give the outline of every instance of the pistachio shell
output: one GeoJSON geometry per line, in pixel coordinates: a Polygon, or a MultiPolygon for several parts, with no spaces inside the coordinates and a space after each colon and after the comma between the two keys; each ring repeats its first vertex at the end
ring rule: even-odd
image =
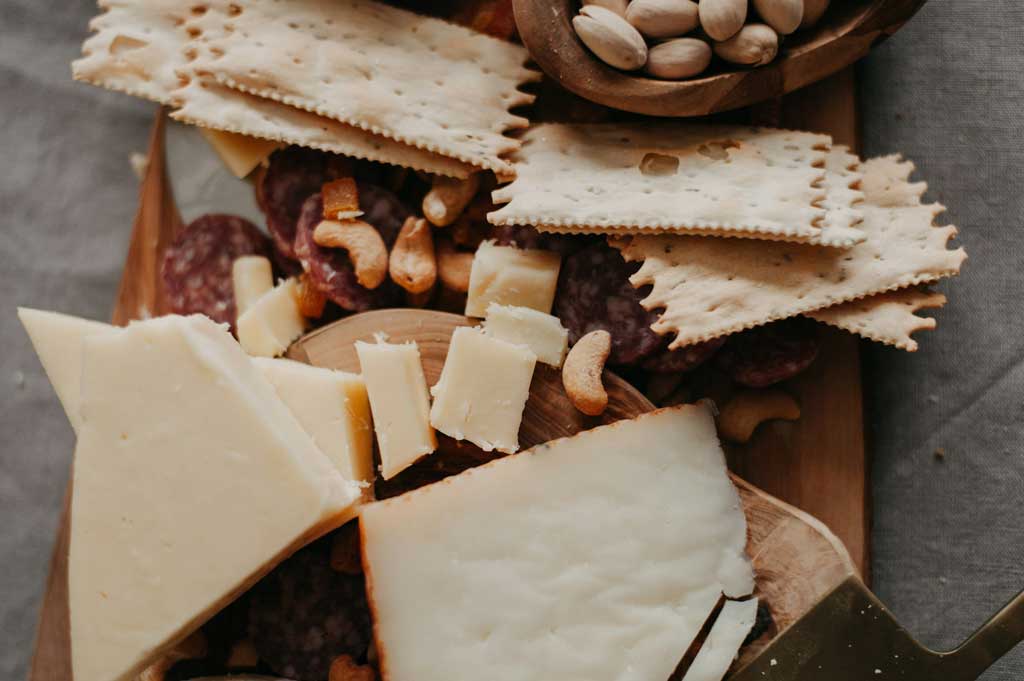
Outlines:
{"type": "Polygon", "coordinates": [[[625,16],[626,20],[635,27],[645,36],[652,38],[670,38],[685,35],[699,26],[699,12],[697,3],[690,0],[633,0],[629,3],[625,16]]]}
{"type": "Polygon", "coordinates": [[[716,43],[714,47],[715,54],[727,61],[738,64],[755,66],[766,64],[774,59],[778,51],[778,36],[772,28],[764,24],[747,24],[737,34],[727,41],[716,43]]]}
{"type": "Polygon", "coordinates": [[[743,27],[747,14],[747,0],[699,0],[699,17],[702,28],[713,39],[717,41],[724,41],[736,34],[743,27]]]}
{"type": "Polygon", "coordinates": [[[804,0],[753,0],[754,7],[763,20],[779,34],[787,35],[795,31],[800,25],[804,11],[804,0]]]}
{"type": "Polygon", "coordinates": [[[712,50],[706,42],[695,38],[679,38],[661,43],[650,48],[645,71],[654,77],[669,79],[682,79],[694,76],[704,71],[710,63],[712,56],[712,50]]]}
{"type": "Polygon", "coordinates": [[[628,4],[628,0],[583,0],[582,5],[585,6],[597,6],[605,8],[621,16],[625,16],[628,4]]]}
{"type": "Polygon", "coordinates": [[[633,70],[641,68],[647,60],[647,47],[641,34],[622,17],[603,7],[590,5],[582,8],[579,14],[573,20],[573,27],[582,42],[600,59],[611,66],[625,70],[633,70]]]}
{"type": "Polygon", "coordinates": [[[804,11],[802,20],[800,26],[801,29],[809,28],[817,24],[827,10],[830,0],[804,0],[804,11]]]}

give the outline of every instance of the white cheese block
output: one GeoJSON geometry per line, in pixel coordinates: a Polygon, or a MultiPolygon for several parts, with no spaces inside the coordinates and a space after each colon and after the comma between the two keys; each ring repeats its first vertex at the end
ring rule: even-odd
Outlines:
{"type": "Polygon", "coordinates": [[[745,554],[746,524],[738,495],[729,478],[710,410],[701,404],[658,411],[535,447],[395,498],[364,506],[360,518],[368,591],[373,610],[377,642],[385,681],[456,681],[546,679],[565,681],[662,681],[668,679],[724,592],[738,597],[753,590],[753,573],[745,554]]]}
{"type": "Polygon", "coordinates": [[[373,439],[371,413],[365,385],[360,376],[324,368],[316,367],[285,359],[254,358],[254,362],[274,387],[277,393],[322,452],[327,456],[346,479],[368,484],[364,489],[369,493],[374,478],[373,467],[373,439]]]}
{"type": "Polygon", "coordinates": [[[246,311],[261,297],[273,289],[273,279],[272,268],[270,260],[263,256],[243,256],[234,260],[232,267],[232,275],[233,289],[236,305],[236,313],[239,317],[246,311]]]}
{"type": "Polygon", "coordinates": [[[436,436],[429,420],[430,399],[417,345],[413,342],[402,344],[391,344],[380,341],[376,343],[356,342],[355,346],[359,359],[363,378],[366,384],[381,461],[381,471],[383,479],[390,479],[421,458],[433,452],[437,447],[436,436]]]}
{"type": "Polygon", "coordinates": [[[130,679],[293,551],[353,516],[361,491],[356,484],[345,481],[313,442],[225,328],[198,314],[189,317],[171,316],[135,323],[116,333],[89,335],[83,341],[79,438],[74,460],[69,565],[69,598],[73,676],[76,681],[117,681],[130,679]]]}
{"type": "Polygon", "coordinates": [[[292,342],[302,335],[306,328],[306,321],[299,311],[298,302],[298,283],[296,278],[288,278],[256,300],[248,310],[238,316],[237,323],[238,339],[245,351],[254,356],[273,357],[283,354],[292,342]]]}
{"type": "Polygon", "coordinates": [[[465,315],[472,317],[485,317],[489,303],[527,307],[546,313],[551,311],[561,262],[559,254],[548,251],[499,246],[492,241],[481,243],[473,258],[465,315]]]}
{"type": "Polygon", "coordinates": [[[726,601],[707,638],[702,645],[682,681],[721,681],[733,663],[743,642],[755,623],[758,604],[757,598],[744,601],[726,601]]]}
{"type": "Polygon", "coordinates": [[[486,334],[479,328],[461,327],[454,330],[440,378],[431,390],[434,400],[430,413],[430,424],[439,431],[458,440],[468,440],[485,451],[514,452],[518,450],[518,433],[537,358],[529,348],[499,340],[486,334]]]}
{"type": "Polygon", "coordinates": [[[525,307],[502,305],[493,303],[488,306],[483,326],[485,333],[490,336],[511,343],[525,346],[533,351],[539,361],[557,368],[561,367],[568,350],[568,330],[563,327],[558,317],[525,307]]]}
{"type": "Polygon", "coordinates": [[[274,150],[282,146],[279,142],[275,141],[255,138],[232,132],[199,127],[199,131],[233,174],[240,179],[246,177],[259,165],[265,161],[274,150]]]}

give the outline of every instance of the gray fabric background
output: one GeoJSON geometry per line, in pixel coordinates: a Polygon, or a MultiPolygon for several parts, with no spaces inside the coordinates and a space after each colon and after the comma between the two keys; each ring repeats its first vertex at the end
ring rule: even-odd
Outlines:
{"type": "MultiPolygon", "coordinates": [[[[903,31],[875,51],[862,66],[865,147],[868,155],[904,151],[932,185],[929,197],[946,203],[971,257],[962,276],[949,287],[951,302],[915,356],[865,345],[867,414],[873,458],[875,588],[913,632],[936,647],[955,644],[1024,585],[1024,363],[1024,318],[1019,314],[1024,285],[1021,216],[1024,211],[1024,129],[1024,6],[1015,0],[932,0],[903,31]],[[946,453],[941,462],[933,454],[939,447],[946,453]]],[[[68,73],[95,6],[91,0],[0,0],[0,294],[4,303],[0,315],[0,395],[0,678],[14,680],[26,677],[38,606],[72,449],[71,432],[13,313],[16,303],[101,319],[108,317],[136,203],[136,186],[126,158],[145,147],[152,106],[74,83],[68,73]]],[[[1024,680],[1023,648],[992,669],[985,680],[1024,680]]]]}

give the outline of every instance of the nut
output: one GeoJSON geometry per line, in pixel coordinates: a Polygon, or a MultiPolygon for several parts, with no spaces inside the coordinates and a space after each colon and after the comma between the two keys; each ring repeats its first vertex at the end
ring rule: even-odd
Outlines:
{"type": "Polygon", "coordinates": [[[308,273],[304,272],[299,277],[296,293],[297,305],[301,315],[307,318],[315,319],[322,317],[327,302],[327,298],[313,283],[308,273]]]}
{"type": "Polygon", "coordinates": [[[717,41],[727,40],[740,31],[745,22],[747,13],[747,0],[699,0],[699,17],[701,26],[707,35],[717,41]]]}
{"type": "Polygon", "coordinates": [[[423,215],[434,225],[441,227],[450,225],[459,217],[476,194],[480,183],[479,174],[475,173],[464,179],[452,178],[440,176],[435,177],[432,183],[432,187],[424,197],[422,204],[423,215]]]}
{"type": "Polygon", "coordinates": [[[755,66],[766,64],[774,59],[778,51],[778,36],[772,28],[764,24],[747,24],[737,34],[728,40],[714,44],[714,51],[721,59],[738,64],[755,66]]]}
{"type": "Polygon", "coordinates": [[[592,416],[600,415],[607,408],[608,396],[602,382],[602,371],[611,349],[611,336],[606,330],[595,330],[586,334],[577,341],[570,350],[563,365],[562,380],[567,395],[574,406],[584,414],[592,416]]]}
{"type": "Polygon", "coordinates": [[[388,251],[381,236],[373,226],[360,220],[350,220],[343,222],[324,220],[314,230],[313,238],[318,245],[328,248],[341,248],[346,250],[353,265],[358,283],[368,289],[374,289],[380,286],[387,276],[388,260],[388,251]]]}
{"type": "Polygon", "coordinates": [[[723,439],[738,443],[747,443],[759,425],[766,421],[778,419],[795,420],[800,418],[800,408],[794,398],[779,389],[747,390],[736,394],[721,411],[718,418],[718,430],[723,439]]]}
{"type": "Polygon", "coordinates": [[[795,31],[800,26],[804,12],[804,0],[753,0],[753,5],[763,20],[779,34],[787,35],[795,31]]]}
{"type": "Polygon", "coordinates": [[[459,293],[466,293],[469,289],[470,274],[474,257],[473,253],[456,251],[453,243],[448,238],[437,238],[436,243],[436,256],[438,276],[444,287],[459,293]]]}
{"type": "Polygon", "coordinates": [[[647,58],[647,47],[641,34],[622,17],[609,10],[599,6],[589,5],[582,8],[580,14],[573,19],[573,26],[581,41],[600,59],[611,66],[625,70],[636,70],[643,66],[647,58]]]}
{"type": "Polygon", "coordinates": [[[368,665],[358,665],[350,655],[341,655],[333,660],[330,668],[328,681],[376,681],[376,674],[373,668],[368,665]]]}
{"type": "Polygon", "coordinates": [[[830,0],[804,0],[804,8],[802,20],[800,24],[801,29],[810,28],[818,23],[828,8],[830,0]]]}
{"type": "Polygon", "coordinates": [[[654,46],[649,50],[645,71],[654,77],[668,79],[680,79],[692,77],[702,72],[709,66],[712,56],[712,51],[709,45],[702,40],[694,38],[678,38],[669,40],[654,46]]]}
{"type": "Polygon", "coordinates": [[[409,293],[418,294],[431,290],[436,280],[437,272],[435,252],[431,228],[424,219],[409,216],[403,225],[391,252],[389,262],[389,271],[391,279],[409,293]]]}
{"type": "Polygon", "coordinates": [[[699,27],[699,12],[697,3],[690,0],[633,0],[629,4],[624,18],[647,38],[670,38],[683,35],[699,27]]]}
{"type": "Polygon", "coordinates": [[[585,6],[595,6],[602,7],[611,11],[620,16],[625,16],[628,4],[628,0],[583,0],[582,5],[585,6]]]}

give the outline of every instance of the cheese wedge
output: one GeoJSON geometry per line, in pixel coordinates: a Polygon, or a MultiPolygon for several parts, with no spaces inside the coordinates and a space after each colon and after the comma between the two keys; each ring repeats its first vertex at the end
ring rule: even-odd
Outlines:
{"type": "Polygon", "coordinates": [[[238,339],[245,351],[254,356],[273,357],[283,354],[288,348],[305,330],[307,324],[298,307],[298,283],[295,277],[285,280],[259,298],[244,312],[239,315],[237,321],[238,339]]]}
{"type": "Polygon", "coordinates": [[[82,342],[81,421],[74,461],[69,564],[69,599],[74,681],[117,681],[130,678],[228,603],[285,556],[351,517],[362,490],[341,478],[227,331],[204,316],[171,316],[135,323],[116,333],[88,335],[82,342]]]}
{"type": "Polygon", "coordinates": [[[497,245],[492,241],[482,242],[473,257],[465,314],[470,317],[484,317],[490,303],[527,307],[546,313],[551,311],[562,258],[556,253],[544,250],[526,249],[497,245]]]}
{"type": "Polygon", "coordinates": [[[504,305],[492,303],[487,308],[483,329],[486,334],[500,340],[527,347],[537,356],[538,361],[560,368],[568,351],[568,330],[563,327],[558,317],[525,307],[504,305]]]}
{"type": "Polygon", "coordinates": [[[541,445],[392,499],[364,506],[360,520],[367,580],[384,680],[507,681],[554,678],[563,681],[661,681],[668,679],[722,595],[741,596],[753,591],[753,571],[745,555],[746,525],[738,494],[729,479],[709,407],[692,405],[658,411],[541,445]]]}
{"type": "Polygon", "coordinates": [[[272,266],[270,260],[264,256],[253,255],[238,257],[232,264],[232,281],[237,313],[238,317],[251,308],[258,299],[272,290],[274,286],[273,281],[272,266]]]}
{"type": "Polygon", "coordinates": [[[755,623],[758,604],[757,598],[744,601],[726,601],[710,631],[682,681],[720,681],[728,671],[737,655],[741,646],[755,623]]]}
{"type": "Polygon", "coordinates": [[[245,178],[259,165],[265,162],[273,151],[282,146],[280,142],[252,137],[242,134],[203,127],[198,127],[199,131],[221,159],[229,170],[239,179],[245,178]]]}

